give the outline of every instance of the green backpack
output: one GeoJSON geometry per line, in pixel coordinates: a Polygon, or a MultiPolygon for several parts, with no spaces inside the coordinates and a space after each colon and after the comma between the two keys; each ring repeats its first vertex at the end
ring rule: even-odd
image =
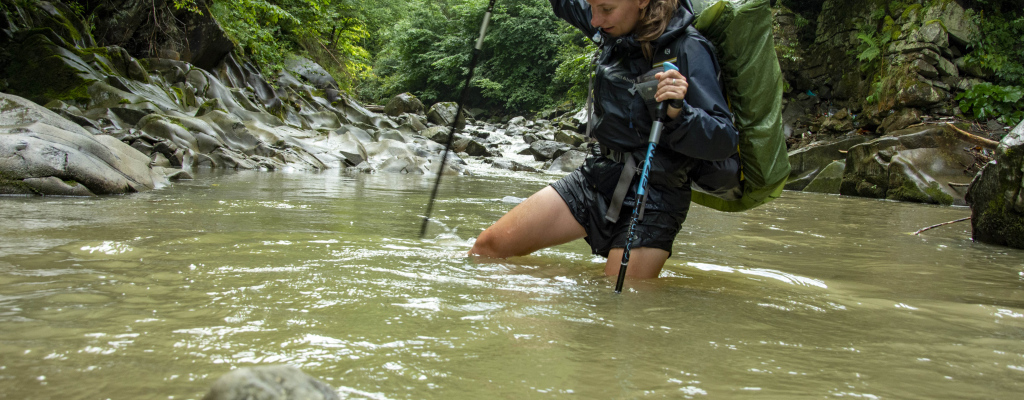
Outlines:
{"type": "MultiPolygon", "coordinates": [[[[692,201],[720,211],[735,212],[747,210],[779,197],[791,170],[785,140],[782,118],[783,80],[774,45],[771,9],[768,0],[720,0],[705,8],[697,15],[693,26],[716,46],[726,95],[735,118],[734,122],[739,134],[739,153],[741,160],[741,179],[743,183],[743,196],[736,200],[726,200],[695,190],[692,194],[692,201]]],[[[713,3],[699,0],[694,3],[713,3]]]]}

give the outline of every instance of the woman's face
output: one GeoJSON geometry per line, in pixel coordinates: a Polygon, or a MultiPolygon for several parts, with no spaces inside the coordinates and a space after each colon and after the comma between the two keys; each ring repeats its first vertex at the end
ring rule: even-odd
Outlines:
{"type": "Polygon", "coordinates": [[[648,5],[649,0],[587,0],[591,7],[592,13],[591,25],[595,27],[600,28],[605,32],[613,37],[618,37],[631,33],[637,24],[640,17],[640,10],[648,5]]]}

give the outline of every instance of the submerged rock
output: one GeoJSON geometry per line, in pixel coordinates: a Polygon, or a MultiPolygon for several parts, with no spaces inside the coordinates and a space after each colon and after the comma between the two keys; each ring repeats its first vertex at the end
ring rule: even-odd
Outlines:
{"type": "Polygon", "coordinates": [[[995,159],[987,164],[971,183],[967,197],[972,209],[973,238],[978,241],[1017,248],[1024,248],[1024,122],[1022,122],[1003,139],[997,149],[995,159]]]}
{"type": "Polygon", "coordinates": [[[276,366],[246,367],[232,371],[220,377],[212,386],[209,392],[204,396],[202,400],[335,400],[339,399],[337,392],[330,386],[306,374],[293,366],[276,366]]]}

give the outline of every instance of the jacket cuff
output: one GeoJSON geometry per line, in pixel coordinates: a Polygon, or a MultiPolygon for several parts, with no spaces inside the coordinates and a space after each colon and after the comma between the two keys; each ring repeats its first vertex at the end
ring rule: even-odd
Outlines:
{"type": "Polygon", "coordinates": [[[669,132],[674,131],[685,123],[692,119],[693,113],[693,109],[686,100],[682,100],[682,106],[680,111],[678,115],[673,119],[669,121],[664,124],[664,129],[669,132]]]}

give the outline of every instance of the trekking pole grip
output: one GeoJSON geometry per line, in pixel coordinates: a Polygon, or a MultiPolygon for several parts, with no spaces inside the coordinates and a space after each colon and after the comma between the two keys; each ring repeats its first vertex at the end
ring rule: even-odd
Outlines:
{"type": "MultiPolygon", "coordinates": [[[[646,198],[648,179],[650,172],[650,166],[657,144],[660,140],[663,125],[662,120],[665,116],[667,112],[666,102],[661,102],[658,106],[657,118],[652,124],[648,142],[648,150],[644,162],[636,197],[636,203],[631,217],[625,245],[615,288],[615,293],[621,293],[629,261],[632,243],[635,239],[636,234],[635,229],[639,219],[640,212],[645,202],[641,200],[646,198]]],[[[672,70],[680,71],[674,64],[666,61],[662,64],[665,71],[672,70]]]]}

